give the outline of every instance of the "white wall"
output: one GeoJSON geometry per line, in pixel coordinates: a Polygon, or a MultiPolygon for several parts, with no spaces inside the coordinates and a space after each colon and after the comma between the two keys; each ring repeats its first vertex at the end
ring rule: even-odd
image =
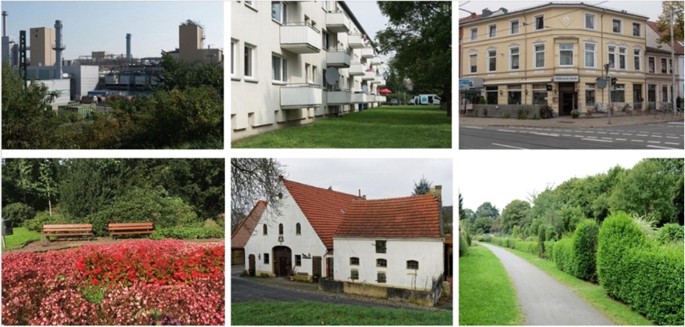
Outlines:
{"type": "Polygon", "coordinates": [[[56,105],[69,103],[70,99],[70,79],[53,79],[51,80],[39,80],[35,82],[44,84],[48,89],[48,93],[49,92],[57,91],[59,94],[57,98],[56,97],[52,103],[54,109],[56,105]]]}
{"type": "Polygon", "coordinates": [[[71,75],[70,78],[73,78],[75,81],[75,85],[76,89],[73,90],[77,98],[73,100],[79,101],[80,97],[87,95],[88,92],[94,90],[97,85],[98,81],[99,70],[98,66],[92,65],[76,65],[64,66],[63,71],[71,75]]]}
{"type": "Polygon", "coordinates": [[[385,254],[375,253],[375,240],[384,240],[380,238],[347,238],[334,237],[334,279],[338,281],[351,282],[351,269],[359,269],[359,279],[353,282],[390,287],[403,288],[418,290],[430,290],[434,279],[438,279],[444,271],[443,262],[443,240],[426,238],[402,239],[385,239],[387,248],[385,254]],[[407,269],[407,260],[415,260],[419,262],[419,270],[407,269]],[[386,272],[386,283],[376,283],[378,271],[386,272]],[[378,258],[387,259],[387,268],[380,268],[375,265],[378,258]],[[359,266],[350,266],[350,257],[358,257],[360,262],[359,266]]]}
{"type": "Polygon", "coordinates": [[[252,235],[245,246],[245,270],[249,270],[249,255],[254,253],[255,257],[257,276],[262,273],[273,274],[273,247],[282,245],[290,248],[292,252],[292,263],[295,264],[295,255],[308,255],[309,259],[302,258],[301,267],[295,267],[295,272],[305,272],[312,276],[312,258],[319,255],[322,259],[322,276],[326,273],[324,257],[327,250],[309,222],[288,192],[285,189],[280,210],[281,214],[276,216],[270,204],[263,214],[252,235]],[[283,224],[284,230],[282,243],[278,241],[279,224],[283,224]],[[264,253],[269,253],[271,263],[264,264],[264,253]],[[301,235],[296,235],[296,223],[301,224],[301,235]],[[268,230],[268,235],[263,235],[263,227],[266,223],[268,230]]]}

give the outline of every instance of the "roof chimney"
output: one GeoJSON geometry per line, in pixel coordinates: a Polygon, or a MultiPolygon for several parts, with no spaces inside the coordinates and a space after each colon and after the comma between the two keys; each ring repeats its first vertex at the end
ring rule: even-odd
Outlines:
{"type": "Polygon", "coordinates": [[[131,35],[132,34],[128,33],[126,35],[126,58],[129,62],[132,60],[131,49],[131,35]]]}
{"type": "Polygon", "coordinates": [[[484,17],[484,18],[489,16],[492,15],[492,11],[487,8],[486,8],[482,10],[482,17],[484,17]]]}

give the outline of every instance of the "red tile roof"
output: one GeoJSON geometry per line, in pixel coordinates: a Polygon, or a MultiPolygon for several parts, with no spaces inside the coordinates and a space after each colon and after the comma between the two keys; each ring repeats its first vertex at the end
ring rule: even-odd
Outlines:
{"type": "Polygon", "coordinates": [[[267,202],[260,199],[250,212],[238,225],[232,235],[231,240],[231,248],[233,249],[244,248],[248,240],[252,234],[261,217],[267,206],[267,202]]]}
{"type": "Polygon", "coordinates": [[[375,200],[362,200],[354,201],[345,212],[345,219],[338,229],[335,236],[385,237],[397,237],[401,238],[412,237],[426,237],[437,238],[441,237],[440,233],[439,210],[440,205],[438,200],[433,194],[407,197],[375,200]]]}
{"type": "MultiPolygon", "coordinates": [[[[660,36],[662,36],[666,34],[666,32],[665,31],[660,33],[657,28],[657,22],[652,21],[648,21],[647,24],[654,32],[660,36]]],[[[683,55],[685,50],[682,44],[676,40],[674,50],[676,55],[683,55]]],[[[670,42],[666,42],[667,43],[670,47],[670,42]]]]}
{"type": "Polygon", "coordinates": [[[333,249],[333,243],[332,237],[345,217],[343,215],[344,210],[357,198],[357,196],[322,188],[320,188],[284,179],[283,183],[310,223],[321,240],[328,249],[333,249]]]}

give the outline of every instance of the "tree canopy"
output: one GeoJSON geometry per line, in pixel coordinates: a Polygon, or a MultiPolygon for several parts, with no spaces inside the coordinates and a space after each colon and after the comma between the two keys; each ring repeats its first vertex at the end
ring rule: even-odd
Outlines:
{"type": "Polygon", "coordinates": [[[657,21],[657,32],[663,33],[656,42],[663,43],[671,43],[671,34],[670,30],[671,20],[671,14],[673,14],[674,22],[673,26],[674,30],[673,40],[682,42],[684,35],[683,31],[684,27],[683,8],[683,1],[662,1],[662,12],[657,21]]]}
{"type": "Polygon", "coordinates": [[[272,210],[278,210],[280,201],[280,195],[284,192],[284,187],[279,178],[285,174],[283,166],[277,160],[269,158],[233,158],[231,161],[231,226],[235,226],[252,208],[259,200],[264,200],[268,202],[272,210]]]}

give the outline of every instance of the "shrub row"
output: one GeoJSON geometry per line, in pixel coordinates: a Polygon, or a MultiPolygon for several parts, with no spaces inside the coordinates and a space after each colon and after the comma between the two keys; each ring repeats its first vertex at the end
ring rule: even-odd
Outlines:
{"type": "Polygon", "coordinates": [[[597,255],[597,272],[600,283],[605,289],[609,295],[629,305],[636,311],[644,315],[649,319],[660,325],[683,325],[684,320],[684,269],[683,244],[662,246],[649,239],[635,223],[631,217],[622,212],[611,215],[604,221],[599,232],[597,255]]]}
{"type": "Polygon", "coordinates": [[[154,233],[150,237],[154,239],[162,239],[166,238],[177,239],[199,239],[220,238],[224,238],[224,228],[216,223],[198,223],[200,224],[182,225],[155,229],[154,233]]]}
{"type": "Polygon", "coordinates": [[[533,241],[529,241],[519,240],[512,238],[490,237],[481,239],[481,241],[486,242],[490,242],[500,246],[514,249],[533,254],[538,255],[539,251],[538,242],[533,241]]]}

